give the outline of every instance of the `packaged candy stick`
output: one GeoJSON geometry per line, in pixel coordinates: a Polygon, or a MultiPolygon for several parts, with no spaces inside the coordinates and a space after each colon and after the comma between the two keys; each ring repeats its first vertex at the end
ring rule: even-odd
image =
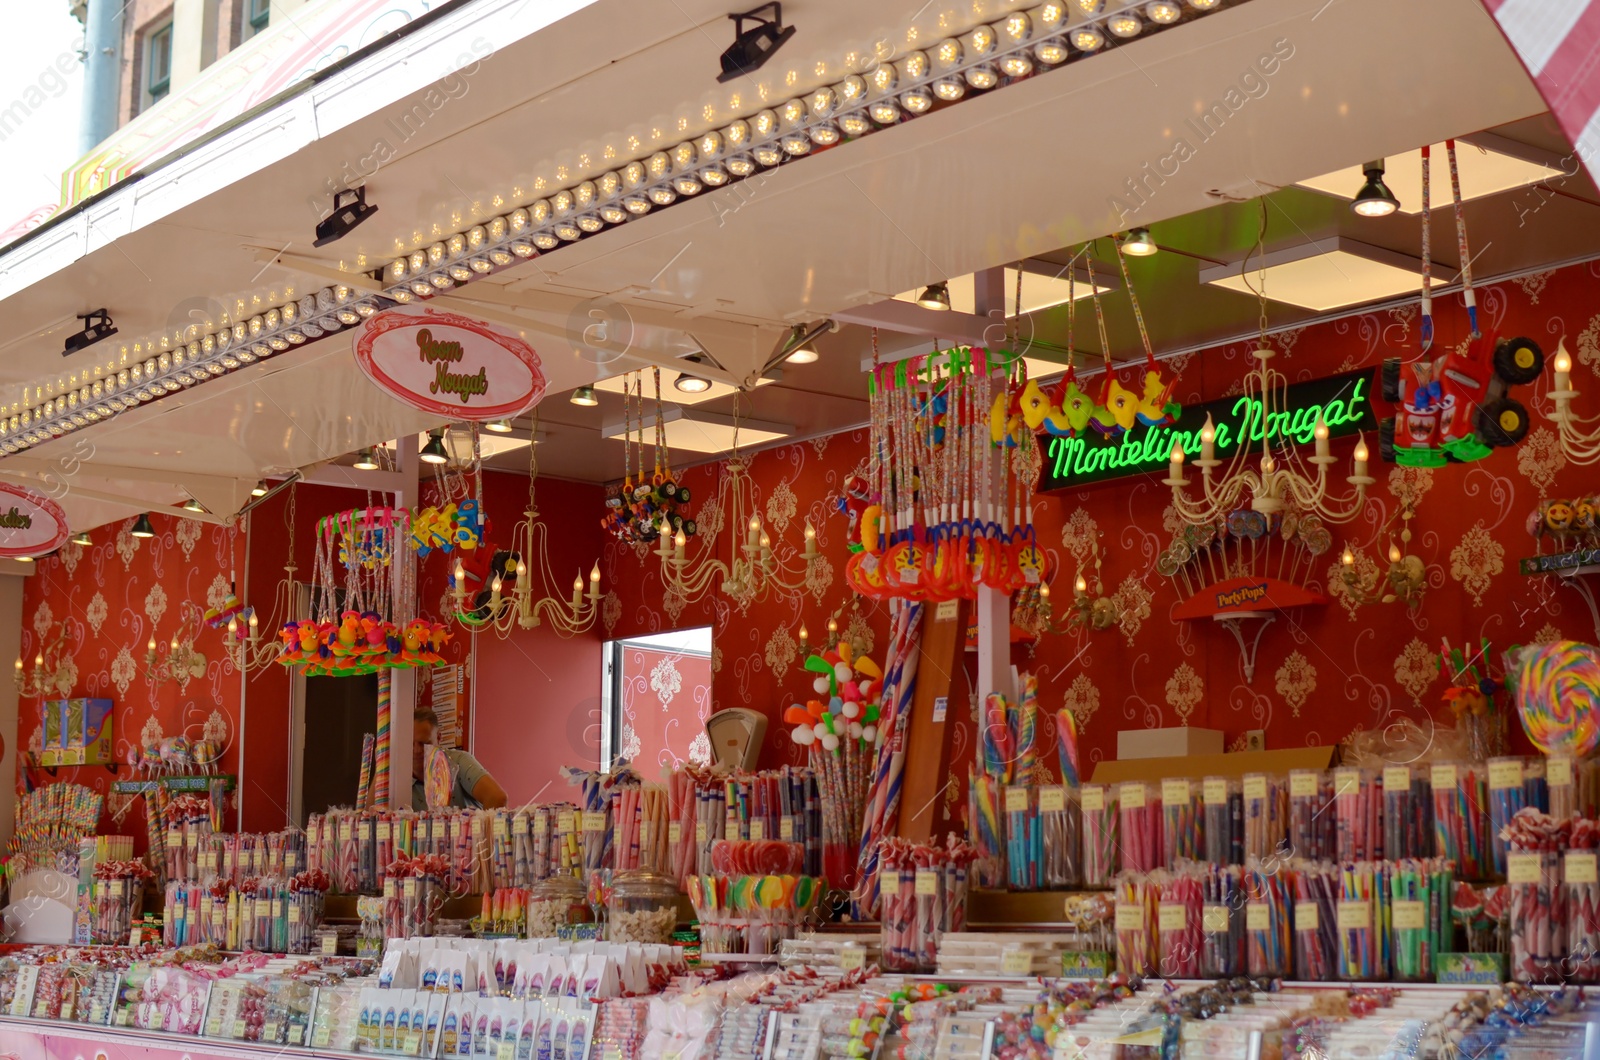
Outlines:
{"type": "Polygon", "coordinates": [[[1114,916],[1117,969],[1128,976],[1144,976],[1156,974],[1158,969],[1157,954],[1158,912],[1160,885],[1154,881],[1158,875],[1164,878],[1165,873],[1148,873],[1136,871],[1125,871],[1118,874],[1114,887],[1116,902],[1114,916]]]}
{"type": "Polygon", "coordinates": [[[1244,820],[1244,858],[1264,858],[1286,852],[1288,795],[1286,787],[1279,778],[1258,774],[1247,774],[1242,780],[1244,820]]]}
{"type": "Polygon", "coordinates": [[[1201,784],[1204,815],[1202,834],[1205,847],[1205,860],[1215,865],[1241,865],[1243,861],[1243,802],[1239,783],[1236,779],[1211,776],[1204,779],[1201,784]]]}
{"type": "Polygon", "coordinates": [[[1040,787],[1037,800],[1043,839],[1042,870],[1042,886],[1047,889],[1065,889],[1079,886],[1082,879],[1082,852],[1080,788],[1074,785],[1040,787]]]}
{"type": "Polygon", "coordinates": [[[1298,863],[1294,876],[1294,912],[1295,978],[1306,981],[1334,981],[1340,957],[1337,912],[1339,893],[1337,870],[1332,864],[1324,862],[1298,863]]]}
{"type": "Polygon", "coordinates": [[[1434,977],[1436,955],[1451,947],[1453,936],[1451,913],[1453,878],[1448,862],[1438,859],[1406,859],[1393,863],[1389,873],[1391,942],[1390,947],[1394,978],[1402,982],[1432,982],[1434,977]]]}
{"type": "Polygon", "coordinates": [[[1184,778],[1169,778],[1161,782],[1161,794],[1163,821],[1164,865],[1175,866],[1180,859],[1192,860],[1201,857],[1204,851],[1203,828],[1204,810],[1202,797],[1203,785],[1184,778]]]}
{"type": "Polygon", "coordinates": [[[1349,981],[1386,981],[1390,975],[1388,862],[1356,862],[1341,867],[1340,898],[1336,911],[1341,944],[1339,978],[1349,981]]]}
{"type": "Polygon", "coordinates": [[[1430,784],[1433,806],[1434,848],[1437,854],[1455,865],[1458,878],[1476,880],[1485,878],[1490,874],[1492,859],[1487,835],[1486,774],[1481,763],[1437,763],[1430,767],[1430,784]]]}
{"type": "Polygon", "coordinates": [[[1357,769],[1339,769],[1334,772],[1334,792],[1338,862],[1369,860],[1382,857],[1382,826],[1380,794],[1377,789],[1377,779],[1370,771],[1357,769]]]}
{"type": "Polygon", "coordinates": [[[1123,871],[1146,872],[1160,867],[1165,854],[1162,832],[1162,807],[1158,790],[1143,782],[1126,782],[1118,785],[1118,801],[1120,865],[1123,871]]]}
{"type": "Polygon", "coordinates": [[[1562,976],[1569,962],[1569,889],[1564,880],[1563,853],[1572,838],[1573,820],[1558,821],[1530,808],[1517,814],[1506,828],[1504,838],[1508,848],[1506,877],[1510,903],[1510,969],[1512,978],[1522,982],[1551,982],[1562,976]]]}
{"type": "Polygon", "coordinates": [[[1253,976],[1286,977],[1292,972],[1292,915],[1291,911],[1293,872],[1277,864],[1276,871],[1264,870],[1260,861],[1249,859],[1244,877],[1248,974],[1253,976]]]}
{"type": "Polygon", "coordinates": [[[1208,867],[1189,860],[1183,860],[1172,869],[1170,878],[1161,884],[1157,914],[1159,945],[1159,973],[1166,978],[1194,978],[1202,974],[1204,885],[1201,880],[1208,867]]]}
{"type": "Polygon", "coordinates": [[[1247,970],[1246,947],[1246,902],[1241,882],[1241,871],[1238,867],[1209,864],[1202,878],[1203,900],[1201,929],[1203,942],[1200,975],[1207,977],[1232,977],[1245,974],[1247,970]]]}
{"type": "Polygon", "coordinates": [[[1083,882],[1086,887],[1108,887],[1113,874],[1118,870],[1119,828],[1119,810],[1117,786],[1091,785],[1083,786],[1081,794],[1083,849],[1083,882]]]}
{"type": "Polygon", "coordinates": [[[1506,871],[1507,840],[1502,836],[1514,815],[1526,805],[1522,759],[1513,757],[1489,758],[1488,770],[1490,833],[1495,875],[1504,875],[1506,871]]]}

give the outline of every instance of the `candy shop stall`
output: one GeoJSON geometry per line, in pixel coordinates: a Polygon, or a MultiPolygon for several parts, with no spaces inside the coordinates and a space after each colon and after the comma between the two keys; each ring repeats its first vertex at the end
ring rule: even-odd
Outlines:
{"type": "Polygon", "coordinates": [[[728,11],[706,5],[411,3],[309,0],[295,28],[263,31],[173,99],[135,117],[83,200],[0,238],[0,555],[0,650],[16,660],[0,701],[0,882],[0,1053],[25,1060],[398,1056],[506,1060],[1170,1060],[1212,1058],[1600,1059],[1600,235],[1589,155],[1600,17],[1578,3],[1540,19],[1515,2],[1340,0],[980,0],[905,11],[883,0],[728,11]]]}

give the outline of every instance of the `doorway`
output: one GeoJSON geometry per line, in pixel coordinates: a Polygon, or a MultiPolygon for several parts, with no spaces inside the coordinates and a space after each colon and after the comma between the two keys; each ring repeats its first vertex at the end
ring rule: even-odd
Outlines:
{"type": "Polygon", "coordinates": [[[309,722],[310,738],[302,739],[299,769],[301,784],[298,824],[303,828],[310,814],[326,812],[332,806],[350,806],[356,802],[364,737],[376,731],[377,673],[350,676],[319,676],[304,679],[303,722],[309,722]]]}
{"type": "Polygon", "coordinates": [[[654,778],[661,770],[686,762],[710,764],[712,751],[704,725],[712,710],[711,681],[712,627],[703,627],[606,642],[604,652],[602,723],[600,769],[607,770],[621,760],[626,760],[643,775],[654,778]]]}

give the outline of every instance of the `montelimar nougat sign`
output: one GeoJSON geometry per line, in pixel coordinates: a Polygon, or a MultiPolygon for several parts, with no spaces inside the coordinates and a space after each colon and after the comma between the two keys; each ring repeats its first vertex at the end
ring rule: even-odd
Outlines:
{"type": "Polygon", "coordinates": [[[488,421],[516,416],[539,402],[547,386],[538,355],[524,340],[475,319],[425,306],[401,306],[376,314],[366,322],[354,350],[363,372],[384,391],[417,409],[457,420],[488,421]]]}

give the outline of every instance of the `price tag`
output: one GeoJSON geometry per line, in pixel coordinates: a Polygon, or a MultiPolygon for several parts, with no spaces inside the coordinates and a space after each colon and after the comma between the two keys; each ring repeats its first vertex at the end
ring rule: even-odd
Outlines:
{"type": "Polygon", "coordinates": [[[1184,930],[1187,926],[1187,907],[1180,903],[1161,902],[1158,907],[1158,926],[1160,931],[1167,932],[1184,930]]]}
{"type": "Polygon", "coordinates": [[[1005,975],[1031,975],[1033,966],[1033,956],[1029,951],[1015,948],[1008,948],[1001,953],[1001,973],[1005,975]]]}
{"type": "Polygon", "coordinates": [[[749,837],[751,841],[759,841],[765,839],[765,823],[764,819],[758,818],[753,818],[749,823],[749,837]]]}
{"type": "Polygon", "coordinates": [[[331,934],[322,935],[320,946],[320,952],[324,955],[336,955],[338,951],[338,939],[337,935],[331,934]]]}
{"type": "Polygon", "coordinates": [[[1320,909],[1316,902],[1312,901],[1296,902],[1294,913],[1296,931],[1314,931],[1320,928],[1320,909]]]}
{"type": "Polygon", "coordinates": [[[99,880],[96,885],[96,894],[98,899],[106,899],[109,895],[109,882],[105,880],[99,880]]]}
{"type": "Polygon", "coordinates": [[[939,894],[939,875],[934,871],[923,869],[918,869],[915,875],[914,894],[921,896],[932,896],[939,894]]]}
{"type": "Polygon", "coordinates": [[[387,841],[391,839],[392,829],[391,823],[385,820],[379,820],[376,825],[376,838],[380,841],[387,841]]]}
{"type": "Polygon", "coordinates": [[[1358,770],[1344,769],[1335,772],[1334,778],[1335,796],[1358,793],[1361,783],[1361,775],[1358,770]]]}
{"type": "Polygon", "coordinates": [[[1103,787],[1096,785],[1091,785],[1083,788],[1081,794],[1081,810],[1099,812],[1105,809],[1105,791],[1103,787]]]}
{"type": "Polygon", "coordinates": [[[1203,907],[1202,922],[1203,931],[1208,934],[1222,933],[1230,930],[1230,920],[1228,906],[1221,904],[1208,904],[1203,907]]]}
{"type": "Polygon", "coordinates": [[[706,821],[696,821],[695,832],[695,839],[697,843],[705,843],[708,838],[708,826],[706,821]]]}
{"type": "Polygon", "coordinates": [[[1319,779],[1317,774],[1313,772],[1297,772],[1290,774],[1290,793],[1292,797],[1314,797],[1318,794],[1319,784],[1319,779]]]}
{"type": "Polygon", "coordinates": [[[1521,760],[1512,759],[1508,760],[1494,760],[1489,763],[1489,787],[1493,790],[1505,790],[1520,787],[1523,782],[1523,773],[1521,760]]]}
{"type": "Polygon", "coordinates": [[[652,821],[642,818],[639,822],[639,841],[641,846],[648,846],[652,832],[652,821]]]}
{"type": "Polygon", "coordinates": [[[173,830],[169,830],[166,835],[166,846],[169,848],[181,848],[183,844],[183,837],[181,832],[173,830]]]}
{"type": "Polygon", "coordinates": [[[1161,786],[1163,804],[1176,804],[1189,802],[1191,797],[1191,785],[1187,779],[1165,779],[1161,786]]]}
{"type": "Polygon", "coordinates": [[[1391,911],[1392,925],[1395,930],[1423,930],[1426,926],[1426,904],[1420,901],[1408,900],[1397,900],[1392,903],[1391,911]]]}
{"type": "Polygon", "coordinates": [[[288,908],[288,922],[295,925],[301,921],[301,909],[298,903],[291,902],[288,908]]]}
{"type": "Polygon", "coordinates": [[[1270,909],[1266,904],[1258,903],[1251,903],[1246,906],[1246,929],[1252,931],[1264,931],[1270,929],[1270,909]]]}
{"type": "Polygon", "coordinates": [[[1127,904],[1119,903],[1115,906],[1114,919],[1114,926],[1116,931],[1130,931],[1143,930],[1145,926],[1145,911],[1143,906],[1135,904],[1127,904]]]}
{"type": "Polygon", "coordinates": [[[1546,773],[1547,785],[1552,786],[1571,786],[1573,782],[1573,763],[1571,758],[1563,756],[1558,756],[1547,759],[1546,773]]]}
{"type": "Polygon", "coordinates": [[[843,945],[838,952],[838,966],[841,970],[848,971],[858,970],[864,967],[865,961],[865,949],[858,944],[851,943],[843,945]]]}
{"type": "Polygon", "coordinates": [[[1226,779],[1220,778],[1206,778],[1202,786],[1204,804],[1213,806],[1226,805],[1228,792],[1228,784],[1226,779]]]}
{"type": "Polygon", "coordinates": [[[1065,810],[1065,796],[1064,789],[1059,786],[1046,786],[1038,789],[1039,812],[1043,813],[1060,812],[1065,810]]]}
{"type": "Polygon", "coordinates": [[[339,825],[339,837],[341,842],[349,842],[353,840],[353,822],[348,818],[341,818],[339,825]]]}
{"type": "Polygon", "coordinates": [[[682,823],[679,821],[671,821],[668,826],[668,834],[669,844],[675,846],[681,842],[682,838],[682,823]]]}
{"type": "Polygon", "coordinates": [[[575,819],[575,815],[574,811],[560,811],[556,817],[556,830],[561,833],[571,833],[574,829],[575,819]]]}
{"type": "Polygon", "coordinates": [[[509,1037],[501,1040],[498,1047],[497,1054],[497,1060],[515,1060],[516,1041],[515,1037],[509,1037]]]}
{"type": "Polygon", "coordinates": [[[1455,788],[1457,782],[1457,771],[1455,765],[1434,765],[1430,771],[1430,784],[1435,789],[1455,788]]]}
{"type": "Polygon", "coordinates": [[[1025,813],[1029,808],[1029,797],[1028,788],[1021,786],[1006,787],[1004,800],[1006,813],[1018,812],[1025,813]]]}
{"type": "Polygon", "coordinates": [[[257,900],[253,898],[244,898],[241,903],[241,918],[247,921],[256,918],[256,912],[257,900]]]}
{"type": "Polygon", "coordinates": [[[210,920],[216,929],[220,929],[225,920],[225,910],[220,903],[211,909],[210,920]]]}
{"type": "Polygon", "coordinates": [[[1267,796],[1267,784],[1266,777],[1261,775],[1251,775],[1243,777],[1243,795],[1246,800],[1264,800],[1267,796]]]}
{"type": "Polygon", "coordinates": [[[495,818],[496,832],[500,838],[510,838],[512,822],[508,817],[501,816],[495,818]]]}
{"type": "Polygon", "coordinates": [[[70,1022],[73,1020],[75,1012],[75,1005],[71,1002],[64,1002],[61,1009],[60,1020],[70,1022]]]}
{"type": "Polygon", "coordinates": [[[1541,876],[1541,857],[1535,853],[1509,853],[1507,857],[1507,882],[1522,884],[1539,883],[1541,876]]]}
{"type": "Polygon", "coordinates": [[[418,891],[418,880],[414,877],[409,877],[403,880],[403,897],[409,899],[413,899],[417,897],[418,891]]]}
{"type": "Polygon", "coordinates": [[[794,817],[785,815],[779,819],[779,836],[780,840],[787,842],[795,840],[795,826],[794,817]]]}
{"type": "Polygon", "coordinates": [[[384,882],[383,893],[384,898],[389,899],[396,897],[396,880],[393,878],[386,878],[384,882]]]}
{"type": "Polygon", "coordinates": [[[321,1023],[313,1029],[311,1045],[313,1049],[324,1049],[329,1046],[331,1039],[331,1026],[326,1023],[321,1023]]]}
{"type": "Polygon", "coordinates": [[[263,1025],[261,1041],[267,1043],[275,1043],[278,1035],[278,1024],[275,1022],[268,1022],[263,1025]]]}
{"type": "Polygon", "coordinates": [[[1337,906],[1337,927],[1341,930],[1352,930],[1365,929],[1371,927],[1371,907],[1369,903],[1353,901],[1340,901],[1337,906]]]}
{"type": "Polygon", "coordinates": [[[432,838],[436,840],[447,838],[448,833],[446,823],[442,820],[436,819],[431,822],[430,833],[432,838]]]}
{"type": "Polygon", "coordinates": [[[1402,792],[1409,791],[1411,784],[1411,775],[1409,767],[1385,767],[1382,773],[1383,791],[1388,792],[1402,792]]]}
{"type": "Polygon", "coordinates": [[[1591,852],[1571,852],[1566,855],[1565,865],[1566,869],[1565,878],[1568,884],[1593,884],[1600,881],[1597,877],[1597,856],[1591,852]]]}
{"type": "Polygon", "coordinates": [[[461,821],[457,818],[450,818],[446,823],[446,831],[447,837],[453,840],[459,836],[461,821]]]}
{"type": "Polygon", "coordinates": [[[236,1019],[233,1025],[231,1037],[238,1040],[244,1039],[247,1025],[245,1019],[236,1019]]]}
{"type": "Polygon", "coordinates": [[[1120,804],[1122,808],[1144,808],[1146,800],[1144,783],[1130,782],[1122,785],[1119,790],[1120,804]]]}
{"type": "Polygon", "coordinates": [[[512,819],[511,825],[512,835],[525,836],[529,834],[530,830],[529,819],[525,816],[519,815],[512,819]]]}

